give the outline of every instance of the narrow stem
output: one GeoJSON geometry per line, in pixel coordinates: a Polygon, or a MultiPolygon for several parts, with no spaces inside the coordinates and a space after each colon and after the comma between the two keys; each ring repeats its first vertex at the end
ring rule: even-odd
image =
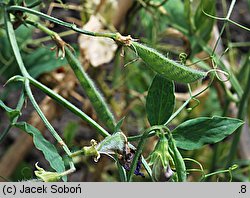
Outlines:
{"type": "MultiPolygon", "coordinates": [[[[14,118],[12,122],[13,123],[10,123],[6,129],[1,133],[0,138],[0,144],[2,141],[6,136],[12,127],[14,123],[15,124],[16,123],[19,117],[20,116],[18,116],[14,118]]],[[[17,105],[16,110],[20,111],[22,109],[25,99],[24,91],[22,91],[17,105]]]]}
{"type": "Polygon", "coordinates": [[[53,136],[57,141],[63,148],[69,157],[71,154],[71,153],[69,149],[62,139],[58,134],[50,123],[45,116],[41,110],[39,106],[35,100],[35,99],[32,93],[30,88],[29,81],[27,78],[24,83],[25,85],[25,89],[26,93],[35,109],[38,114],[46,126],[53,136]]]}
{"type": "Polygon", "coordinates": [[[222,35],[226,27],[228,21],[231,15],[233,9],[236,2],[236,0],[232,0],[230,6],[228,13],[226,17],[226,19],[225,23],[224,23],[219,35],[219,36],[216,42],[212,52],[212,56],[214,54],[216,49],[218,45],[222,35]]]}
{"type": "Polygon", "coordinates": [[[165,126],[169,124],[182,110],[192,99],[194,97],[190,97],[187,101],[184,102],[186,103],[182,103],[184,104],[180,107],[178,109],[175,113],[171,115],[171,116],[165,124],[164,123],[165,126]]]}
{"type": "Polygon", "coordinates": [[[151,179],[153,182],[154,179],[152,175],[152,171],[147,162],[143,156],[141,156],[142,163],[144,167],[151,179]]]}
{"type": "Polygon", "coordinates": [[[132,178],[134,174],[134,172],[136,168],[138,160],[143,150],[144,145],[147,139],[147,137],[150,131],[154,131],[159,129],[161,127],[157,126],[152,126],[154,127],[151,127],[145,130],[145,131],[141,137],[140,141],[137,147],[137,149],[132,162],[129,173],[128,174],[128,181],[132,181],[132,178]]]}
{"type": "Polygon", "coordinates": [[[16,60],[20,69],[21,72],[24,77],[28,77],[30,76],[27,71],[21,58],[21,55],[18,46],[15,36],[15,33],[11,22],[10,17],[8,13],[5,8],[4,16],[5,26],[5,27],[11,46],[12,49],[16,60]]]}
{"type": "MultiPolygon", "coordinates": [[[[44,36],[46,37],[42,37],[37,39],[31,39],[27,42],[33,45],[37,45],[43,42],[45,42],[51,40],[51,36],[44,36]]],[[[62,37],[72,35],[72,34],[76,34],[76,32],[72,30],[68,30],[63,32],[58,33],[59,36],[62,37]]]]}
{"type": "Polygon", "coordinates": [[[39,89],[52,98],[62,105],[68,109],[73,113],[87,122],[94,128],[104,137],[105,137],[110,135],[107,131],[91,118],[86,114],[74,105],[72,104],[64,98],[38,81],[31,77],[29,79],[30,83],[39,89]]]}
{"type": "MultiPolygon", "coordinates": [[[[58,94],[54,92],[50,89],[45,86],[36,80],[31,77],[29,79],[31,83],[32,84],[54,99],[61,104],[80,117],[84,120],[91,124],[103,137],[109,136],[110,134],[102,127],[92,119],[86,114],[69,102],[58,94]]],[[[55,32],[42,25],[39,23],[33,21],[27,20],[26,22],[29,24],[34,26],[41,30],[53,38],[54,37],[59,34],[55,32]]]]}
{"type": "Polygon", "coordinates": [[[73,152],[70,157],[72,157],[72,158],[77,156],[84,155],[84,151],[82,150],[78,150],[74,152],[73,152]]]}
{"type": "MultiPolygon", "coordinates": [[[[148,129],[151,129],[150,132],[149,132],[147,137],[151,137],[155,135],[157,130],[166,129],[168,128],[164,125],[157,125],[155,126],[154,126],[148,129]]],[[[140,139],[142,139],[140,138],[144,135],[142,134],[134,136],[128,137],[127,136],[128,141],[136,141],[140,139]]]]}
{"type": "Polygon", "coordinates": [[[61,25],[65,27],[73,30],[79,33],[80,33],[91,36],[105,37],[110,38],[115,40],[117,36],[117,33],[108,33],[102,32],[104,33],[97,32],[93,32],[85,30],[79,28],[74,24],[63,21],[54,17],[48,15],[41,12],[24,7],[20,6],[11,6],[7,8],[7,11],[20,11],[29,13],[40,17],[50,21],[59,25],[61,25]]]}
{"type": "MultiPolygon", "coordinates": [[[[127,137],[128,141],[131,142],[140,140],[143,134],[140,134],[138,135],[127,137]]],[[[155,135],[156,133],[156,131],[151,131],[148,135],[147,137],[151,137],[155,135]]]]}
{"type": "MultiPolygon", "coordinates": [[[[250,69],[248,72],[248,79],[247,83],[245,87],[245,90],[239,104],[239,106],[237,118],[243,120],[244,120],[246,113],[246,109],[247,103],[250,93],[249,84],[250,86],[250,69]]],[[[230,150],[226,167],[229,167],[232,163],[236,154],[238,145],[240,139],[241,131],[242,127],[241,127],[237,129],[234,134],[235,134],[234,137],[230,150]]]]}
{"type": "Polygon", "coordinates": [[[65,171],[59,175],[62,176],[60,177],[66,176],[74,172],[75,172],[76,169],[74,165],[73,161],[69,161],[70,169],[65,171]]]}
{"type": "Polygon", "coordinates": [[[228,19],[229,22],[247,31],[250,31],[250,28],[248,28],[232,20],[228,19]]]}
{"type": "MultiPolygon", "coordinates": [[[[16,110],[21,111],[22,108],[24,104],[25,100],[25,96],[24,89],[23,89],[20,96],[19,100],[17,104],[16,110]]],[[[15,119],[14,118],[12,123],[15,124],[17,121],[19,117],[18,115],[15,119]]]]}
{"type": "MultiPolygon", "coordinates": [[[[218,56],[219,55],[214,54],[212,57],[218,66],[219,64],[221,68],[228,73],[230,73],[230,78],[229,80],[232,85],[232,86],[236,92],[239,97],[241,97],[243,93],[242,87],[241,86],[239,82],[233,73],[231,72],[230,71],[221,60],[218,56]]],[[[212,49],[208,47],[207,47],[206,43],[202,40],[198,38],[195,38],[200,42],[198,42],[201,48],[206,52],[210,54],[212,54],[212,49]]]]}
{"type": "Polygon", "coordinates": [[[231,174],[231,170],[221,170],[219,171],[218,171],[211,173],[205,175],[203,179],[203,180],[207,178],[208,177],[210,177],[217,174],[225,173],[229,173],[230,175],[230,181],[232,176],[231,174]]]}
{"type": "Polygon", "coordinates": [[[39,29],[47,34],[52,37],[53,35],[54,37],[55,32],[46,27],[39,23],[34,21],[28,20],[24,21],[28,24],[29,24],[39,29]]]}
{"type": "Polygon", "coordinates": [[[120,164],[118,160],[118,156],[117,153],[114,157],[116,161],[117,166],[120,179],[121,182],[126,182],[127,180],[126,170],[125,170],[121,164],[120,164]]]}

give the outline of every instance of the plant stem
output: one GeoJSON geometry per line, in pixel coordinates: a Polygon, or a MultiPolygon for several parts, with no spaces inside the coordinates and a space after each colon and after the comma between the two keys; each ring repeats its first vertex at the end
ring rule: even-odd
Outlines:
{"type": "Polygon", "coordinates": [[[86,114],[74,105],[69,102],[61,96],[38,81],[30,77],[29,79],[30,83],[39,89],[52,98],[62,105],[68,109],[73,113],[81,118],[86,121],[93,127],[104,137],[111,135],[107,132],[107,131],[91,118],[86,114]]]}
{"type": "Polygon", "coordinates": [[[5,8],[4,17],[5,23],[5,27],[7,34],[9,40],[14,54],[16,60],[23,76],[25,77],[29,77],[30,76],[27,71],[23,63],[19,49],[18,45],[16,41],[15,34],[10,18],[9,14],[7,12],[5,8]]]}
{"type": "Polygon", "coordinates": [[[57,33],[38,23],[33,21],[27,20],[26,22],[34,26],[49,35],[55,42],[58,46],[57,47],[61,49],[64,53],[65,50],[65,55],[68,62],[71,67],[84,90],[91,102],[93,106],[101,121],[107,126],[109,130],[114,131],[116,124],[116,122],[113,115],[103,97],[98,90],[95,85],[93,81],[87,74],[83,69],[81,64],[71,51],[72,50],[67,47],[68,46],[60,37],[57,33]]]}
{"type": "Polygon", "coordinates": [[[71,152],[60,136],[58,134],[50,123],[45,116],[41,110],[39,106],[35,100],[35,99],[32,93],[30,87],[28,78],[27,80],[26,78],[24,83],[25,85],[25,89],[26,93],[35,109],[38,114],[46,126],[53,136],[58,142],[62,147],[64,149],[68,156],[71,156],[71,152]]]}
{"type": "Polygon", "coordinates": [[[26,93],[31,101],[31,102],[39,115],[49,130],[59,143],[60,143],[67,154],[68,155],[72,154],[71,153],[67,146],[60,137],[46,118],[40,109],[33,96],[29,85],[29,78],[32,79],[32,78],[27,71],[22,60],[22,59],[17,43],[14,30],[11,22],[10,19],[9,15],[5,9],[4,17],[5,21],[6,31],[15,57],[22,74],[24,77],[24,84],[26,93]]]}
{"type": "Polygon", "coordinates": [[[232,0],[229,8],[228,14],[227,14],[225,23],[224,23],[219,35],[219,37],[216,41],[215,45],[212,52],[212,56],[213,56],[218,45],[222,35],[226,27],[227,23],[227,22],[229,19],[233,10],[234,6],[236,2],[236,0],[232,0]]]}
{"type": "MultiPolygon", "coordinates": [[[[240,101],[239,106],[237,118],[243,120],[244,120],[246,114],[247,104],[247,103],[250,93],[249,84],[250,86],[250,70],[248,70],[248,78],[243,95],[240,101]]],[[[236,154],[238,145],[240,139],[241,131],[242,127],[241,127],[237,129],[234,134],[234,138],[232,143],[228,157],[228,162],[227,160],[226,168],[228,168],[232,163],[236,154]]]]}
{"type": "Polygon", "coordinates": [[[152,126],[154,127],[151,127],[145,130],[145,131],[141,137],[138,145],[131,165],[130,170],[128,174],[128,181],[132,181],[132,178],[134,174],[134,172],[136,168],[138,160],[143,150],[144,145],[147,139],[149,132],[157,130],[163,127],[156,126],[152,126]]]}
{"type": "Polygon", "coordinates": [[[25,7],[19,6],[11,6],[7,8],[7,11],[20,11],[29,13],[40,17],[50,21],[52,22],[60,25],[73,30],[79,33],[80,33],[91,36],[105,37],[116,40],[117,36],[117,33],[105,33],[93,32],[81,29],[77,27],[76,26],[76,25],[71,23],[65,22],[61,20],[43,13],[35,10],[30,9],[25,7]]]}
{"type": "Polygon", "coordinates": [[[164,123],[165,126],[171,122],[182,110],[192,99],[194,97],[190,97],[188,100],[183,103],[181,107],[179,107],[177,111],[173,114],[171,116],[165,124],[164,123]]]}
{"type": "MultiPolygon", "coordinates": [[[[17,117],[16,117],[12,120],[12,124],[11,122],[6,129],[1,133],[0,138],[0,144],[2,141],[8,133],[12,127],[17,121],[19,117],[18,115],[17,117]]],[[[22,90],[17,106],[15,110],[21,111],[22,108],[24,103],[25,99],[24,91],[22,90]]]]}
{"type": "MultiPolygon", "coordinates": [[[[240,98],[242,97],[243,91],[241,86],[239,82],[235,76],[226,66],[217,54],[214,54],[212,57],[214,61],[218,65],[222,68],[223,71],[225,71],[230,74],[230,76],[229,80],[238,96],[240,98]]],[[[207,47],[206,43],[202,40],[198,38],[195,38],[200,42],[197,42],[201,45],[200,46],[203,50],[209,54],[212,54],[212,49],[208,47],[207,47]]]]}
{"type": "Polygon", "coordinates": [[[60,174],[61,177],[66,176],[74,172],[75,172],[76,169],[72,160],[69,161],[70,168],[71,169],[67,170],[60,174]]]}
{"type": "MultiPolygon", "coordinates": [[[[66,57],[70,65],[82,86],[87,94],[97,113],[102,119],[101,119],[111,131],[114,131],[116,124],[116,123],[112,114],[104,100],[102,96],[96,88],[93,82],[88,76],[82,68],[81,64],[71,51],[71,50],[66,47],[65,49],[66,55],[66,57]]],[[[58,34],[44,26],[39,23],[31,21],[26,21],[27,23],[32,25],[49,35],[51,38],[55,40],[55,39],[60,38],[58,34]]],[[[127,180],[126,176],[126,172],[122,166],[118,163],[117,163],[119,174],[122,182],[127,180]]],[[[81,149],[80,151],[76,152],[71,155],[71,157],[77,155],[82,154],[82,153],[81,149]]],[[[102,134],[104,137],[110,134],[102,134]]]]}

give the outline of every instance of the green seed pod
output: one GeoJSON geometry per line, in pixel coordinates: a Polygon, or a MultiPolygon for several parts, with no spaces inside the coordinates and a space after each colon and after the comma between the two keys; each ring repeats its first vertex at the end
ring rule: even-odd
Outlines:
{"type": "Polygon", "coordinates": [[[137,42],[132,41],[130,46],[131,47],[129,48],[136,49],[138,55],[150,68],[164,77],[168,79],[183,83],[190,83],[195,81],[201,78],[204,78],[207,74],[208,73],[204,72],[187,67],[172,60],[166,57],[160,53],[153,49],[137,42]]]}
{"type": "Polygon", "coordinates": [[[68,47],[65,47],[65,56],[68,62],[75,74],[84,90],[86,94],[90,100],[98,116],[98,117],[108,128],[110,130],[113,132],[115,129],[116,123],[115,125],[115,120],[105,101],[103,97],[98,90],[92,80],[83,69],[78,59],[76,58],[68,47]]]}
{"type": "Polygon", "coordinates": [[[175,167],[177,174],[178,182],[185,182],[186,180],[186,167],[183,159],[176,145],[175,141],[171,136],[169,139],[169,147],[171,150],[170,154],[173,159],[175,166],[175,167]]]}

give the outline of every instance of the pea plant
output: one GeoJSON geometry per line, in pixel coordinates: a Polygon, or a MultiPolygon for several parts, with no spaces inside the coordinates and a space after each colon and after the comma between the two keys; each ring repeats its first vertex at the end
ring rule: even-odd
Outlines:
{"type": "MultiPolygon", "coordinates": [[[[201,174],[199,181],[204,181],[215,174],[228,173],[232,176],[232,172],[237,169],[237,165],[233,163],[241,127],[244,123],[244,110],[249,93],[247,84],[244,91],[233,73],[229,71],[215,51],[220,39],[218,37],[216,46],[212,49],[199,44],[208,42],[214,19],[225,21],[221,34],[228,23],[234,23],[242,28],[246,28],[229,19],[236,1],[232,1],[226,18],[218,18],[214,16],[214,5],[212,1],[202,1],[196,10],[195,19],[201,19],[204,24],[193,29],[194,34],[194,51],[203,48],[211,55],[207,58],[212,61],[213,69],[207,66],[194,68],[187,64],[188,56],[181,54],[180,61],[173,60],[131,36],[124,36],[119,33],[95,32],[85,30],[72,23],[69,23],[41,12],[34,8],[42,2],[34,2],[28,6],[25,1],[15,0],[0,0],[3,24],[1,24],[11,46],[12,52],[21,74],[13,76],[6,82],[6,87],[11,83],[21,83],[22,89],[16,108],[10,108],[0,99],[0,106],[9,116],[10,125],[1,133],[1,142],[13,127],[17,127],[32,136],[35,147],[40,150],[54,171],[48,171],[35,164],[37,170],[34,172],[38,179],[47,182],[63,180],[67,182],[67,176],[76,171],[74,159],[80,156],[93,158],[97,162],[102,155],[109,155],[116,165],[119,173],[120,181],[132,181],[136,177],[142,177],[142,180],[158,181],[163,176],[165,181],[182,182],[188,181],[189,174],[194,171],[201,174]],[[117,121],[104,97],[97,88],[94,82],[86,72],[78,58],[72,46],[64,41],[58,34],[39,21],[39,17],[46,20],[79,33],[92,37],[103,37],[114,41],[129,53],[133,53],[136,58],[140,58],[155,74],[148,89],[145,106],[149,127],[139,134],[134,136],[127,136],[122,130],[123,119],[117,121]],[[63,97],[30,75],[24,63],[14,31],[21,26],[38,29],[50,37],[56,46],[57,55],[66,60],[74,73],[86,95],[89,99],[98,117],[104,127],[63,97]],[[80,150],[72,151],[46,117],[40,108],[31,90],[31,86],[36,87],[61,105],[86,122],[104,138],[100,142],[92,139],[89,145],[84,145],[80,150]],[[200,103],[197,98],[209,89],[216,79],[223,86],[224,81],[221,77],[227,77],[226,81],[232,84],[235,94],[227,90],[228,95],[239,104],[239,110],[238,119],[224,116],[198,117],[186,120],[179,124],[174,128],[170,127],[170,123],[186,108],[191,113],[200,103]],[[207,173],[203,169],[202,164],[195,159],[183,157],[184,150],[191,151],[201,148],[205,145],[220,142],[237,130],[236,137],[228,157],[229,161],[225,169],[207,173]],[[26,122],[18,121],[27,98],[47,128],[64,151],[67,161],[63,160],[57,149],[53,144],[46,140],[38,129],[26,122]],[[189,96],[187,100],[176,109],[175,83],[185,84],[188,88],[189,96]],[[156,137],[157,143],[146,157],[143,153],[147,142],[150,137],[156,137]],[[192,83],[201,83],[205,81],[210,81],[205,87],[197,92],[192,92],[192,83]],[[187,162],[196,164],[200,167],[196,169],[187,169],[187,162]],[[210,23],[210,27],[206,27],[206,22],[210,23]]],[[[138,5],[145,5],[156,11],[168,1],[163,1],[159,4],[152,1],[138,1],[138,5]]],[[[188,8],[189,0],[185,4],[188,8]]],[[[199,60],[200,64],[206,60],[199,60]]],[[[247,81],[249,86],[250,75],[247,81]]],[[[191,55],[190,60],[195,61],[191,55]]],[[[127,67],[133,67],[132,63],[127,67]]]]}

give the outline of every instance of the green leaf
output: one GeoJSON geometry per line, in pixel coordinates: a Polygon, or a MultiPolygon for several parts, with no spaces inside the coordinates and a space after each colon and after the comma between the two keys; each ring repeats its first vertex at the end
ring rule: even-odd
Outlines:
{"type": "Polygon", "coordinates": [[[213,15],[215,14],[215,0],[202,0],[199,5],[196,11],[194,18],[195,25],[199,35],[202,36],[200,37],[206,41],[208,40],[213,27],[214,19],[211,18],[204,14],[204,12],[213,15]]]}
{"type": "Polygon", "coordinates": [[[171,25],[172,24],[177,25],[183,29],[186,30],[188,29],[188,25],[184,19],[185,19],[184,5],[183,1],[179,0],[168,0],[167,3],[165,3],[163,7],[165,8],[168,14],[167,21],[169,21],[171,25]]]}
{"type": "MultiPolygon", "coordinates": [[[[65,171],[65,167],[64,162],[61,156],[59,155],[57,150],[55,146],[45,139],[38,129],[37,129],[31,125],[25,122],[19,122],[15,124],[16,127],[24,131],[33,136],[33,141],[35,146],[38,150],[42,151],[44,155],[46,160],[49,162],[51,167],[59,173],[63,172],[65,171]]],[[[63,180],[65,181],[68,179],[65,177],[63,177],[63,180]]]]}
{"type": "Polygon", "coordinates": [[[201,46],[200,48],[199,40],[203,40],[203,41],[208,42],[209,41],[212,30],[213,29],[214,19],[211,18],[205,15],[203,11],[204,11],[209,14],[214,15],[215,15],[215,4],[216,6],[215,0],[202,0],[196,10],[194,18],[195,27],[196,27],[195,33],[195,37],[191,38],[192,42],[192,55],[201,51],[201,46]],[[199,39],[198,41],[197,39],[198,37],[199,39]]]}
{"type": "Polygon", "coordinates": [[[201,147],[206,144],[212,144],[218,142],[222,140],[226,137],[231,134],[239,127],[245,123],[241,120],[227,117],[221,117],[215,116],[211,118],[207,117],[202,117],[194,119],[189,120],[181,124],[176,128],[172,131],[172,133],[178,147],[182,149],[188,150],[192,150],[197,149],[201,147]]]}
{"type": "Polygon", "coordinates": [[[14,120],[12,119],[14,119],[21,114],[19,110],[13,109],[5,105],[1,99],[0,102],[0,107],[4,109],[6,112],[11,122],[14,120]]]}
{"type": "Polygon", "coordinates": [[[124,116],[123,118],[118,121],[115,127],[114,133],[121,131],[121,127],[125,118],[124,116]]]}
{"type": "Polygon", "coordinates": [[[146,110],[148,119],[152,127],[154,125],[159,125],[163,124],[168,120],[172,113],[174,108],[175,102],[174,90],[174,86],[173,81],[170,81],[165,78],[160,76],[161,75],[156,75],[152,82],[152,83],[149,89],[146,101],[146,110]]]}
{"type": "Polygon", "coordinates": [[[113,153],[115,151],[123,152],[126,142],[127,144],[127,139],[125,135],[121,132],[117,132],[109,136],[108,136],[97,145],[97,148],[98,152],[103,153],[113,153]]]}

